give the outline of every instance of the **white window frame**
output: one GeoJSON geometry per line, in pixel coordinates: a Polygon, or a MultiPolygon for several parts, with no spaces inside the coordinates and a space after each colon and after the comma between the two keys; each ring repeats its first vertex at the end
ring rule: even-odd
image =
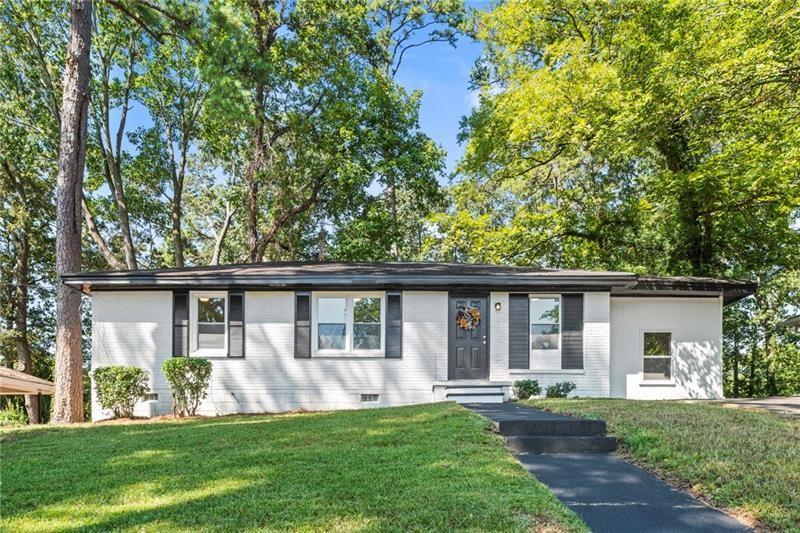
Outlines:
{"type": "Polygon", "coordinates": [[[191,291],[189,296],[190,304],[190,320],[189,324],[190,350],[190,356],[195,357],[227,357],[228,353],[228,338],[229,308],[228,295],[227,291],[191,291]],[[221,349],[198,349],[198,325],[197,321],[198,309],[198,302],[199,298],[222,298],[224,302],[224,347],[221,349]]]}
{"type": "Polygon", "coordinates": [[[529,343],[529,368],[536,370],[562,370],[562,357],[561,357],[563,346],[563,302],[561,294],[529,294],[529,314],[528,321],[529,343]],[[559,329],[558,338],[558,349],[554,350],[542,349],[533,349],[532,344],[532,336],[531,329],[532,325],[539,322],[534,322],[531,314],[533,299],[554,299],[558,301],[559,313],[559,318],[558,325],[559,329]],[[554,359],[557,361],[547,364],[549,359],[554,359]]]}
{"type": "Polygon", "coordinates": [[[329,356],[339,357],[343,356],[362,357],[383,357],[385,353],[386,307],[385,292],[369,291],[354,291],[350,292],[312,292],[312,356],[324,357],[329,356]],[[380,322],[381,344],[379,349],[353,349],[354,300],[360,298],[380,298],[381,302],[380,322]],[[329,349],[319,349],[319,334],[318,330],[319,304],[319,298],[345,298],[345,348],[341,350],[329,349]]]}
{"type": "Polygon", "coordinates": [[[641,329],[640,334],[639,350],[641,365],[641,379],[643,384],[672,384],[675,382],[674,367],[675,342],[673,331],[665,329],[641,329]],[[647,333],[668,333],[670,336],[669,348],[670,352],[669,356],[659,355],[644,355],[645,342],[644,338],[647,333]],[[670,359],[670,379],[645,378],[644,363],[645,359],[670,359]]]}

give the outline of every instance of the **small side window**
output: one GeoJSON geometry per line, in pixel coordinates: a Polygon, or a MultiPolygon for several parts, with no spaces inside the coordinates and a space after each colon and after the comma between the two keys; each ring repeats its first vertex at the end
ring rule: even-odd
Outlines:
{"type": "Polygon", "coordinates": [[[663,381],[672,379],[672,341],[670,332],[645,332],[643,340],[643,380],[658,380],[663,381]]]}

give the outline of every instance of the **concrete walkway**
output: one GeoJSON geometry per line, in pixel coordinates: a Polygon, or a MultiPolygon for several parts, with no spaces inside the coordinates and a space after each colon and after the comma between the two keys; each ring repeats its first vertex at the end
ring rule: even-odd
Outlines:
{"type": "MultiPolygon", "coordinates": [[[[674,488],[642,469],[613,454],[518,454],[517,458],[526,469],[549,488],[561,501],[582,518],[593,532],[743,532],[751,530],[722,512],[707,506],[689,494],[674,488]]],[[[511,403],[498,405],[472,405],[468,407],[498,423],[507,420],[532,420],[561,419],[566,417],[511,403]]]]}

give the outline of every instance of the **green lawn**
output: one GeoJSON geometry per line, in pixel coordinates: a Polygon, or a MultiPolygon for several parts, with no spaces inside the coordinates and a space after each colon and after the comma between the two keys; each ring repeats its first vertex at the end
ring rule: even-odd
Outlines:
{"type": "Polygon", "coordinates": [[[9,531],[48,531],[69,529],[186,530],[204,529],[227,530],[280,529],[329,530],[482,529],[580,531],[586,527],[508,454],[500,437],[490,432],[487,421],[452,403],[412,407],[341,412],[226,417],[202,419],[5,430],[0,441],[2,458],[1,529],[9,531]]]}
{"type": "Polygon", "coordinates": [[[611,433],[619,438],[624,449],[633,459],[664,477],[709,499],[716,505],[758,520],[763,527],[779,530],[800,530],[800,421],[767,412],[728,408],[715,405],[674,402],[577,399],[560,400],[546,399],[527,402],[531,405],[553,411],[606,420],[611,433]]]}

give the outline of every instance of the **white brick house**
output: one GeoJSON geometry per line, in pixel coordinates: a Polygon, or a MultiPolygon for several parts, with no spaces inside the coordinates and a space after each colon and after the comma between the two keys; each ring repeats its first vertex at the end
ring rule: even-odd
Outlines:
{"type": "MultiPolygon", "coordinates": [[[[722,306],[753,293],[752,283],[695,278],[641,278],[629,273],[548,270],[482,265],[436,263],[266,263],[260,264],[144,271],[79,273],[64,276],[64,282],[92,296],[92,369],[117,363],[145,368],[151,375],[151,396],[137,405],[137,415],[169,414],[172,400],[160,364],[173,356],[205,357],[214,363],[210,391],[200,410],[202,414],[332,409],[399,405],[443,400],[470,401],[503,401],[513,380],[536,379],[542,386],[567,380],[577,384],[573,395],[646,399],[683,398],[714,398],[722,396],[722,306]]],[[[93,402],[93,420],[109,416],[93,402]]]]}

